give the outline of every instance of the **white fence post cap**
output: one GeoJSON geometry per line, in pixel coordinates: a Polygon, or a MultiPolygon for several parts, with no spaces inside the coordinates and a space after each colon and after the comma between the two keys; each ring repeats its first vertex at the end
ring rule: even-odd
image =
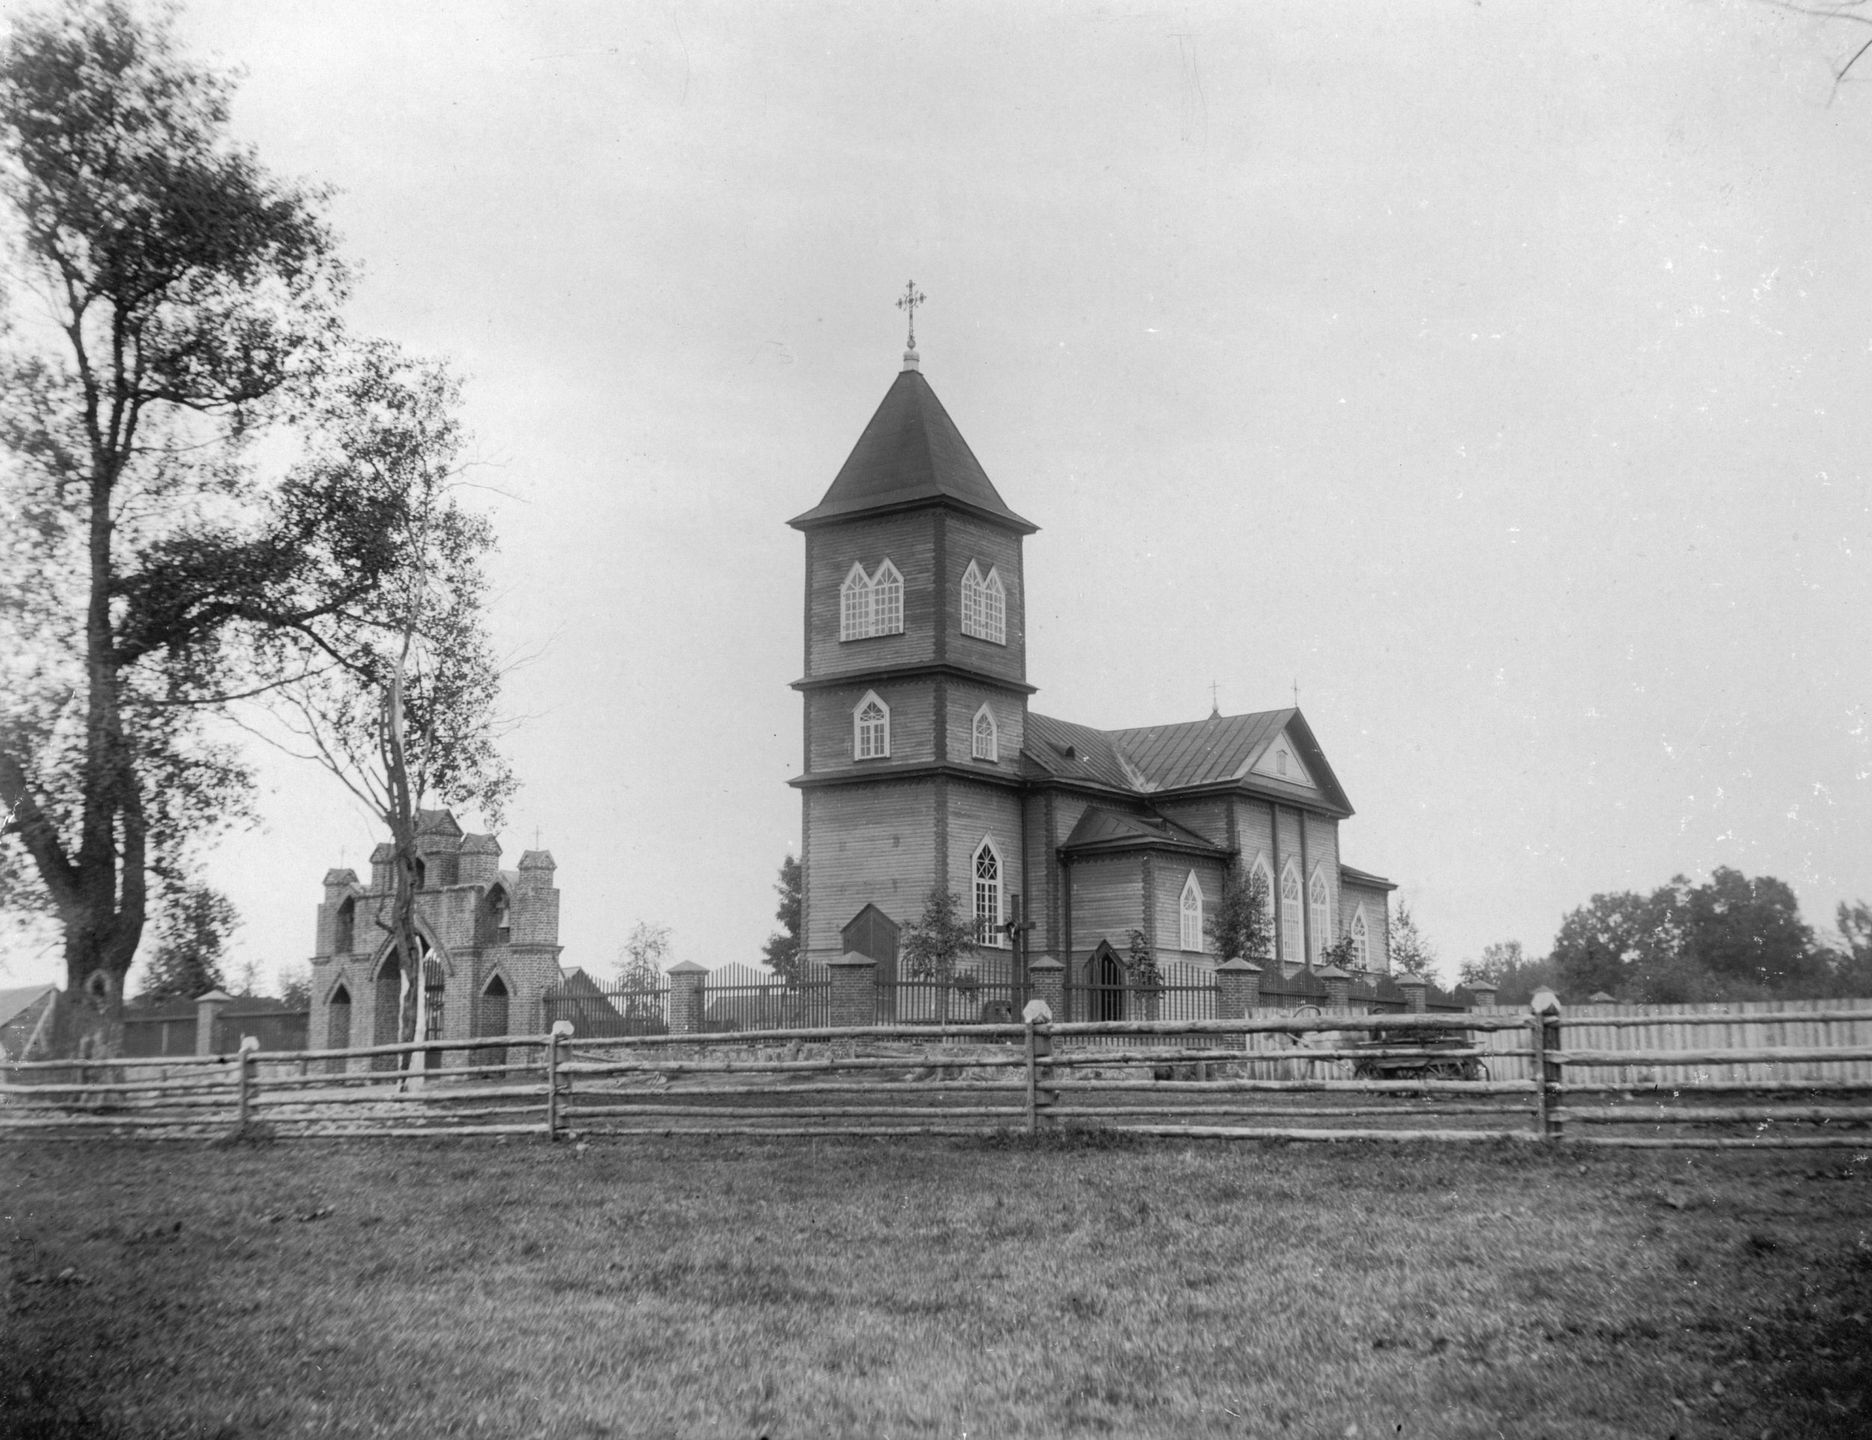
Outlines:
{"type": "Polygon", "coordinates": [[[1535,991],[1530,1000],[1530,1009],[1537,1014],[1560,1014],[1561,1006],[1556,993],[1548,987],[1543,986],[1535,991]]]}
{"type": "Polygon", "coordinates": [[[1030,1025],[1051,1022],[1053,1017],[1048,1003],[1042,999],[1031,999],[1025,1006],[1023,1012],[1023,1022],[1030,1025]]]}
{"type": "Polygon", "coordinates": [[[257,1036],[250,1035],[242,1035],[238,1049],[243,1053],[260,1051],[261,1043],[257,1036]]]}
{"type": "Polygon", "coordinates": [[[551,1028],[550,1034],[559,1037],[571,1037],[574,1032],[574,1027],[571,1021],[566,1019],[560,1019],[555,1021],[551,1028]]]}

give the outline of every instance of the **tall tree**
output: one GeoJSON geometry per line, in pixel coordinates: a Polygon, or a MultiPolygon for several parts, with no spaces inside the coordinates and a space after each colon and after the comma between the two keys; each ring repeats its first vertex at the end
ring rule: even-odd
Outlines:
{"type": "Polygon", "coordinates": [[[1824,994],[1836,977],[1801,916],[1791,888],[1774,877],[1751,878],[1729,867],[1718,867],[1708,882],[1696,886],[1681,874],[1646,896],[1631,892],[1598,895],[1563,918],[1551,957],[1564,995],[1573,1000],[1602,990],[1630,1003],[1696,1003],[1726,999],[1795,998],[1824,994]]]}
{"type": "Polygon", "coordinates": [[[1432,978],[1439,962],[1435,949],[1422,934],[1408,904],[1401,899],[1390,918],[1388,933],[1388,949],[1394,971],[1432,978]]]}
{"type": "Polygon", "coordinates": [[[0,905],[49,910],[62,928],[68,986],[114,1014],[157,887],[183,884],[192,843],[241,814],[247,776],[236,755],[206,738],[201,713],[282,679],[265,638],[287,632],[334,653],[393,565],[382,491],[334,488],[313,472],[270,483],[261,477],[253,441],[294,419],[332,352],[346,279],[314,191],[275,179],[227,135],[229,84],[178,54],[166,17],[144,22],[117,0],[78,1],[17,21],[0,50],[0,189],[18,277],[0,361],[0,444],[10,459],[0,478],[0,905]]]}
{"type": "Polygon", "coordinates": [[[783,858],[775,890],[781,899],[775,915],[783,929],[770,935],[763,948],[763,957],[767,966],[791,986],[800,981],[801,957],[800,930],[802,914],[802,872],[799,860],[790,854],[783,858]]]}
{"type": "Polygon", "coordinates": [[[516,782],[497,746],[500,673],[485,626],[483,559],[494,543],[490,525],[458,501],[458,387],[442,366],[411,361],[385,343],[353,347],[333,370],[321,403],[317,445],[299,473],[313,483],[354,494],[379,494],[383,542],[394,560],[371,606],[357,609],[341,649],[289,628],[262,636],[261,645],[275,669],[297,672],[273,697],[305,755],[326,767],[391,835],[393,894],[388,913],[378,915],[397,957],[401,999],[398,1034],[407,1043],[427,1033],[428,966],[446,963],[443,939],[418,910],[422,813],[431,804],[474,808],[495,829],[516,782]]]}
{"type": "Polygon", "coordinates": [[[962,914],[956,895],[945,886],[937,886],[927,893],[919,917],[903,929],[900,939],[900,965],[907,978],[937,982],[937,1022],[947,1024],[949,1017],[950,992],[955,983],[958,963],[975,954],[975,931],[973,921],[962,914]]]}
{"type": "Polygon", "coordinates": [[[671,948],[671,931],[668,926],[639,920],[633,925],[617,955],[617,979],[622,995],[625,1016],[629,1019],[664,1019],[663,1002],[665,979],[671,948]]]}
{"type": "Polygon", "coordinates": [[[1272,955],[1275,935],[1273,911],[1267,877],[1260,870],[1245,873],[1236,864],[1225,873],[1217,903],[1205,920],[1205,931],[1224,961],[1240,959],[1264,965],[1272,955]]]}
{"type": "Polygon", "coordinates": [[[159,944],[149,964],[135,1004],[156,1005],[179,1000],[192,1000],[209,991],[228,986],[223,966],[228,939],[239,920],[234,905],[221,893],[204,885],[185,885],[171,892],[158,919],[159,944]]]}

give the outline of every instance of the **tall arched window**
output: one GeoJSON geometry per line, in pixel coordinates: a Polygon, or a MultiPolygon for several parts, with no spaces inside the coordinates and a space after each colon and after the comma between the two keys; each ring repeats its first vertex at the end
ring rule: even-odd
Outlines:
{"type": "Polygon", "coordinates": [[[1356,911],[1349,929],[1349,933],[1353,943],[1355,961],[1361,970],[1370,970],[1371,962],[1368,927],[1362,904],[1356,911]]]}
{"type": "MultiPolygon", "coordinates": [[[[355,918],[356,906],[354,897],[348,897],[340,904],[335,918],[332,950],[332,954],[341,956],[350,954],[355,947],[355,918]]],[[[348,992],[345,1003],[349,1003],[348,992]]]]}
{"type": "Polygon", "coordinates": [[[1290,859],[1283,870],[1280,895],[1281,960],[1286,963],[1301,964],[1305,961],[1302,906],[1303,900],[1301,877],[1298,864],[1290,859]]]}
{"type": "Polygon", "coordinates": [[[998,760],[998,730],[993,714],[985,702],[975,714],[973,725],[972,758],[992,761],[998,760]]]}
{"type": "Polygon", "coordinates": [[[991,567],[984,577],[976,561],[971,561],[962,579],[962,633],[999,644],[1006,644],[1005,603],[1005,589],[996,569],[991,567]]]}
{"type": "Polygon", "coordinates": [[[854,562],[841,588],[841,616],[840,641],[862,638],[871,634],[871,593],[870,580],[862,566],[854,562]]]}
{"type": "Polygon", "coordinates": [[[869,633],[873,635],[887,635],[903,633],[903,579],[890,560],[884,559],[871,581],[871,628],[869,633]]]}
{"type": "Polygon", "coordinates": [[[1312,958],[1316,963],[1322,958],[1324,950],[1332,943],[1331,928],[1329,918],[1329,901],[1328,888],[1322,871],[1317,868],[1308,889],[1311,909],[1311,940],[1312,958]]]}
{"type": "Polygon", "coordinates": [[[991,839],[984,839],[973,856],[974,910],[976,944],[1004,949],[1009,939],[1000,929],[1003,916],[1002,889],[1003,881],[1001,859],[991,839]]]}
{"type": "Polygon", "coordinates": [[[875,692],[867,692],[854,710],[853,755],[858,760],[889,757],[890,739],[889,733],[890,715],[889,708],[875,692]]]}
{"type": "Polygon", "coordinates": [[[1261,904],[1268,939],[1270,944],[1274,941],[1275,906],[1274,900],[1275,894],[1274,878],[1270,867],[1264,855],[1258,855],[1252,868],[1252,875],[1259,877],[1261,904]]]}
{"type": "Polygon", "coordinates": [[[1204,950],[1204,896],[1194,871],[1190,871],[1183,888],[1180,901],[1180,947],[1185,951],[1200,951],[1204,950]]]}

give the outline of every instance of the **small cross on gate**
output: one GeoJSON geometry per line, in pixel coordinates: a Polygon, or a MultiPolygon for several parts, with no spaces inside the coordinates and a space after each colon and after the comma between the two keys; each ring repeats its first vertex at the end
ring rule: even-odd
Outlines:
{"type": "Polygon", "coordinates": [[[895,301],[897,308],[907,311],[908,321],[908,331],[907,348],[913,352],[916,348],[914,329],[914,315],[916,307],[926,301],[926,297],[917,291],[914,280],[907,282],[905,294],[895,301]]]}

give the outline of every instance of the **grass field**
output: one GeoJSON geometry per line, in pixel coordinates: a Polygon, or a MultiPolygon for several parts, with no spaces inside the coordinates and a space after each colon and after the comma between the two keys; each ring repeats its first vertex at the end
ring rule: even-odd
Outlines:
{"type": "Polygon", "coordinates": [[[31,1436],[996,1436],[1839,1437],[1872,1433],[1872,1163],[1862,1154],[1544,1154],[1524,1145],[1447,1148],[1132,1142],[1067,1136],[1046,1140],[594,1143],[458,1142],[0,1146],[0,1205],[7,1248],[0,1354],[0,1436],[31,1436]]]}

